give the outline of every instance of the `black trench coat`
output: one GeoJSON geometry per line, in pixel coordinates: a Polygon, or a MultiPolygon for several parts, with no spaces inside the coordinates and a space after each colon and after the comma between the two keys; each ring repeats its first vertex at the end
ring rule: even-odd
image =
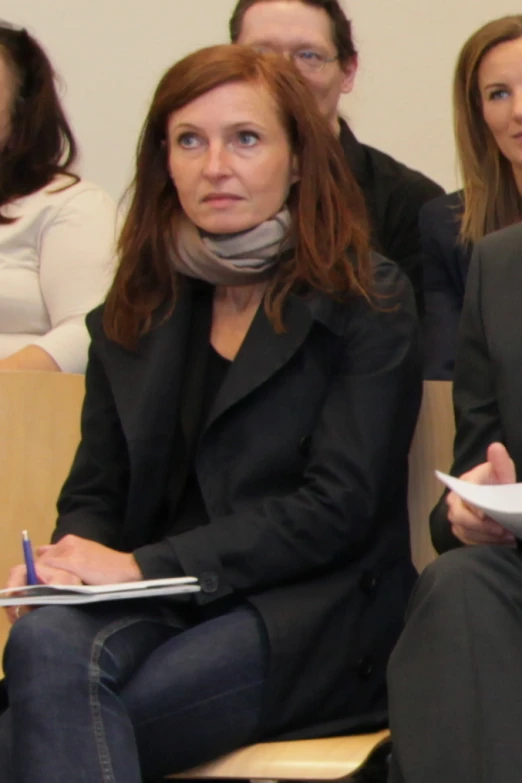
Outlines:
{"type": "Polygon", "coordinates": [[[314,736],[379,724],[385,719],[385,663],[399,633],[414,572],[410,562],[406,500],[407,456],[421,397],[421,364],[414,299],[409,284],[394,264],[376,256],[377,288],[386,295],[377,309],[358,296],[343,305],[321,294],[305,299],[291,295],[284,312],[286,332],[276,334],[261,307],[218,393],[195,452],[195,467],[210,522],[157,542],[151,528],[164,498],[186,353],[193,286],[185,280],[172,316],[140,340],[137,352],[128,351],[104,337],[101,307],[86,318],[92,341],[87,372],[81,443],[58,504],[59,515],[54,541],[70,532],[124,551],[134,551],[146,579],[182,573],[198,576],[203,589],[195,600],[204,606],[235,595],[255,605],[263,620],[270,644],[270,672],[263,736],[314,736]]]}

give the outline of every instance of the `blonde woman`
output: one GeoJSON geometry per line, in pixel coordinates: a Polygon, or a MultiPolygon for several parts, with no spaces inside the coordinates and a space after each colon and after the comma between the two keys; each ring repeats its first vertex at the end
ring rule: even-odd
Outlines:
{"type": "Polygon", "coordinates": [[[452,379],[458,328],[471,252],[475,243],[487,234],[518,222],[522,217],[522,15],[512,15],[489,22],[473,34],[465,44],[458,59],[454,82],[454,116],[457,150],[464,190],[438,198],[424,206],[420,214],[420,233],[424,253],[425,295],[425,377],[433,379],[452,379]]]}

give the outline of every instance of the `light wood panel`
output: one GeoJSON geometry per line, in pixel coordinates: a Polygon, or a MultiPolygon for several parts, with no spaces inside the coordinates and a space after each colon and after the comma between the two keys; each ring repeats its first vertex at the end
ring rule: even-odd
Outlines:
{"type": "Polygon", "coordinates": [[[409,474],[408,497],[412,558],[419,572],[435,558],[436,554],[431,543],[429,524],[429,514],[442,494],[443,488],[434,475],[435,468],[448,473],[452,463],[455,428],[452,395],[452,383],[447,381],[425,381],[421,409],[409,457],[409,474]]]}
{"type": "MultiPolygon", "coordinates": [[[[0,562],[0,585],[4,586],[11,566],[22,562],[21,531],[27,529],[34,546],[48,542],[55,523],[56,515],[55,509],[57,496],[70,467],[80,436],[80,416],[84,393],[84,376],[60,373],[32,372],[0,372],[0,529],[1,533],[0,562]]],[[[3,611],[0,611],[0,650],[4,645],[9,627],[3,611]]]]}
{"type": "Polygon", "coordinates": [[[389,730],[384,730],[377,733],[320,739],[256,744],[239,750],[179,775],[172,775],[167,779],[190,778],[292,780],[336,780],[355,773],[364,763],[372,752],[390,737],[389,730]]]}

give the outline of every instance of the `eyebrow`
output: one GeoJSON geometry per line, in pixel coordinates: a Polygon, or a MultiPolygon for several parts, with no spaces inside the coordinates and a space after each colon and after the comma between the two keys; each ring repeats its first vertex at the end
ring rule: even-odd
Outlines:
{"type": "Polygon", "coordinates": [[[491,83],[484,85],[483,89],[500,88],[505,88],[508,86],[506,82],[498,82],[494,83],[491,83]]]}
{"type": "MultiPolygon", "coordinates": [[[[235,130],[247,126],[252,129],[265,130],[266,127],[257,122],[245,119],[225,126],[226,129],[231,130],[235,130]]],[[[200,131],[205,129],[192,123],[180,123],[173,126],[172,130],[191,130],[200,131]]]]}
{"type": "MultiPolygon", "coordinates": [[[[324,50],[326,47],[318,42],[313,42],[309,40],[301,40],[293,43],[291,49],[300,49],[307,48],[320,49],[324,50]]],[[[272,40],[254,40],[248,45],[251,46],[255,45],[260,46],[264,46],[274,48],[279,48],[279,43],[272,40]]]]}

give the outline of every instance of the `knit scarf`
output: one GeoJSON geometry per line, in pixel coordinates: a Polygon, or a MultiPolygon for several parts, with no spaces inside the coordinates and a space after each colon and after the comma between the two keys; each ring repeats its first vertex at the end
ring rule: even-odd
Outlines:
{"type": "Polygon", "coordinates": [[[292,246],[289,231],[291,223],[290,214],[287,208],[283,208],[279,213],[257,226],[239,234],[209,237],[201,234],[199,229],[185,217],[177,225],[175,246],[172,253],[172,263],[177,271],[190,277],[202,280],[214,285],[245,285],[264,281],[271,277],[282,251],[292,246]]]}

